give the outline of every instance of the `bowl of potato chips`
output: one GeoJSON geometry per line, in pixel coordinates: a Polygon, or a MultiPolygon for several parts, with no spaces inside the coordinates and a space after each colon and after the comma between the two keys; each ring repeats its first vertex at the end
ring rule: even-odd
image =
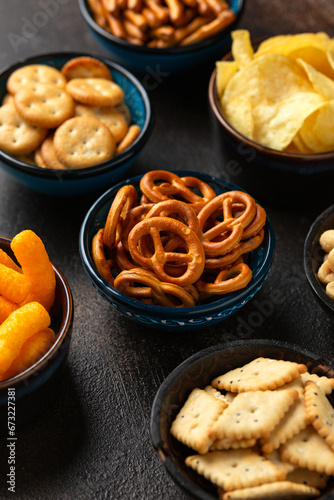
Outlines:
{"type": "Polygon", "coordinates": [[[1,342],[0,355],[0,425],[1,433],[8,432],[8,436],[15,436],[15,430],[36,418],[54,402],[61,389],[64,371],[70,347],[73,317],[73,302],[70,288],[63,274],[49,259],[46,248],[37,234],[30,230],[23,230],[12,239],[0,237],[1,282],[0,333],[1,342]]]}
{"type": "Polygon", "coordinates": [[[158,391],[152,405],[150,430],[152,442],[167,472],[178,486],[192,497],[202,500],[212,500],[286,498],[326,498],[333,490],[334,460],[334,450],[332,438],[328,434],[330,415],[333,411],[331,394],[334,387],[333,364],[328,360],[297,345],[269,339],[250,339],[231,342],[207,348],[191,356],[173,370],[163,382],[158,391]]]}
{"type": "Polygon", "coordinates": [[[144,2],[134,0],[130,3],[100,0],[79,0],[79,7],[84,20],[93,35],[110,54],[115,61],[134,71],[145,75],[143,81],[146,89],[152,90],[171,74],[187,71],[200,65],[216,59],[224,46],[230,44],[230,31],[238,25],[244,9],[245,0],[213,0],[209,2],[199,2],[191,0],[169,0],[162,2],[151,0],[144,2]]]}
{"type": "Polygon", "coordinates": [[[232,51],[217,63],[209,84],[209,97],[215,132],[216,144],[225,159],[221,169],[228,179],[252,190],[255,196],[273,200],[279,200],[287,205],[312,195],[314,199],[330,196],[329,190],[334,174],[334,142],[331,124],[334,120],[334,60],[332,55],[333,39],[323,32],[275,36],[253,42],[248,30],[235,30],[232,34],[232,51]]]}

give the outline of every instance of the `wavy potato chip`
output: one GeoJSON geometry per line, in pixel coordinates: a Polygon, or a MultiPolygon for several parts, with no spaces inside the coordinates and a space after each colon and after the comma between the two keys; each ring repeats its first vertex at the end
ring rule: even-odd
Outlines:
{"type": "Polygon", "coordinates": [[[312,152],[326,152],[334,149],[334,138],[333,134],[334,116],[334,99],[325,103],[317,112],[310,115],[303,124],[300,130],[300,136],[303,142],[309,147],[312,152]]]}

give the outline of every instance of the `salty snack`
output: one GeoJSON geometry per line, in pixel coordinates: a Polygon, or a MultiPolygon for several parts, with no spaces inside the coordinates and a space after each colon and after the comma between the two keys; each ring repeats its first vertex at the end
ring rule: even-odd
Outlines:
{"type": "Polygon", "coordinates": [[[334,149],[333,135],[328,132],[334,119],[334,66],[332,54],[334,40],[324,33],[304,33],[293,35],[274,36],[264,41],[256,49],[252,47],[249,30],[237,30],[232,32],[232,60],[217,61],[216,66],[217,72],[216,83],[217,93],[222,113],[233,127],[246,137],[260,144],[275,150],[305,153],[315,153],[329,151],[334,149]]]}
{"type": "Polygon", "coordinates": [[[202,2],[190,0],[165,0],[161,2],[154,0],[146,0],[142,2],[135,0],[126,3],[113,0],[89,0],[88,3],[94,19],[98,25],[115,36],[136,45],[144,45],[155,48],[163,48],[189,45],[213,37],[237,19],[234,11],[230,9],[229,2],[222,0],[213,0],[202,2]]]}
{"type": "Polygon", "coordinates": [[[252,272],[246,261],[246,254],[260,246],[263,240],[266,217],[265,210],[257,204],[251,196],[240,191],[229,191],[217,196],[209,184],[194,176],[181,177],[172,172],[158,170],[148,172],[140,179],[140,193],[130,183],[119,189],[111,204],[104,227],[97,230],[92,242],[92,257],[98,273],[115,289],[131,297],[147,303],[169,307],[191,307],[203,301],[210,301],[217,297],[245,288],[252,279],[252,272]]]}
{"type": "Polygon", "coordinates": [[[203,388],[194,388],[172,422],[170,432],[173,437],[198,453],[186,452],[185,464],[216,486],[219,500],[283,498],[317,498],[327,484],[329,477],[334,475],[334,442],[332,429],[334,409],[328,397],[334,387],[334,379],[309,373],[306,365],[288,361],[259,357],[244,365],[215,378],[210,385],[203,388]],[[250,382],[247,386],[230,385],[237,376],[237,383],[250,382]],[[287,430],[282,434],[283,426],[287,430]],[[271,442],[270,452],[267,446],[271,442]]]}
{"type": "Polygon", "coordinates": [[[325,253],[323,262],[317,271],[317,275],[321,283],[325,284],[325,290],[327,295],[332,299],[334,299],[334,229],[330,229],[325,231],[321,234],[319,239],[319,243],[322,249],[325,253]]]}
{"type": "Polygon", "coordinates": [[[0,148],[23,162],[43,168],[57,170],[64,170],[89,167],[109,160],[127,150],[139,136],[141,129],[138,125],[133,123],[129,108],[124,101],[124,90],[114,81],[111,73],[106,64],[99,60],[88,56],[78,56],[67,61],[59,70],[46,64],[31,64],[15,70],[10,76],[7,82],[7,93],[4,97],[0,109],[0,148]]]}

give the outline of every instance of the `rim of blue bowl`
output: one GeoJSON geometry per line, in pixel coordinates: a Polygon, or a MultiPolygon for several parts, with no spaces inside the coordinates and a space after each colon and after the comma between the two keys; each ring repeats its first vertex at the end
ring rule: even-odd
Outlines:
{"type": "MultiPolygon", "coordinates": [[[[65,277],[58,267],[53,263],[52,263],[55,273],[57,286],[60,286],[64,291],[65,301],[65,306],[64,308],[65,314],[61,322],[59,330],[56,334],[56,338],[55,342],[48,352],[29,368],[15,376],[7,380],[0,382],[0,389],[3,389],[9,386],[23,382],[36,372],[42,371],[48,362],[62,346],[67,338],[73,323],[73,311],[74,313],[73,299],[70,287],[65,277]]],[[[5,243],[10,251],[10,245],[11,239],[6,237],[0,236],[0,245],[5,243]]]]}
{"type": "Polygon", "coordinates": [[[187,46],[163,48],[155,48],[135,45],[113,35],[99,26],[94,20],[87,0],[78,0],[80,11],[87,24],[98,34],[110,42],[118,45],[128,51],[148,55],[152,54],[164,56],[165,55],[173,55],[189,53],[204,49],[208,46],[220,41],[233,30],[234,27],[238,22],[243,13],[246,0],[229,0],[230,7],[236,15],[236,19],[228,26],[216,35],[208,39],[187,46]]]}
{"type": "Polygon", "coordinates": [[[215,354],[233,352],[233,349],[244,349],[256,347],[259,349],[279,349],[282,357],[282,352],[287,352],[289,357],[294,354],[299,355],[309,360],[315,365],[321,366],[325,363],[331,370],[334,366],[332,361],[324,356],[318,354],[293,343],[272,339],[246,339],[223,343],[207,347],[197,352],[186,359],[173,369],[162,382],[154,398],[151,409],[150,422],[150,435],[153,447],[157,451],[164,466],[168,474],[181,489],[196,498],[203,500],[215,500],[219,497],[204,490],[186,478],[180,471],[170,455],[165,450],[163,446],[164,442],[161,432],[161,411],[163,403],[171,385],[173,385],[181,375],[189,369],[189,367],[201,359],[215,354]]]}
{"type": "Polygon", "coordinates": [[[137,154],[147,141],[151,132],[153,124],[153,113],[150,99],[144,87],[136,77],[130,71],[106,57],[85,52],[77,51],[66,51],[64,52],[55,52],[37,55],[22,59],[12,65],[8,65],[0,70],[0,80],[7,79],[11,73],[23,65],[39,63],[46,63],[53,59],[62,59],[66,60],[74,57],[87,56],[96,58],[105,63],[109,69],[113,70],[119,73],[133,84],[136,88],[140,95],[145,108],[146,115],[144,124],[138,137],[131,146],[127,150],[108,161],[89,167],[66,170],[42,169],[36,166],[25,163],[15,158],[4,151],[0,150],[0,160],[4,161],[12,167],[17,170],[33,176],[51,179],[58,179],[67,180],[87,178],[102,174],[109,170],[114,171],[121,168],[133,157],[137,154]]]}
{"type": "Polygon", "coordinates": [[[325,210],[315,219],[310,228],[305,239],[304,248],[304,270],[308,281],[311,288],[315,294],[326,307],[334,314],[334,300],[329,297],[326,293],[324,286],[317,277],[317,272],[323,260],[324,253],[322,250],[319,243],[319,238],[325,229],[330,229],[327,225],[330,220],[331,229],[334,229],[334,205],[331,205],[325,210]]]}
{"type": "MultiPolygon", "coordinates": [[[[208,90],[208,95],[210,107],[216,118],[220,124],[225,130],[227,134],[235,140],[245,144],[248,147],[256,149],[269,158],[281,162],[277,169],[289,171],[297,171],[303,174],[310,174],[333,170],[334,154],[334,150],[320,153],[303,153],[282,151],[267,147],[257,142],[250,139],[242,134],[227,121],[220,108],[216,87],[216,81],[217,69],[215,68],[212,73],[209,81],[208,90]],[[332,164],[319,164],[315,166],[310,163],[319,162],[323,160],[332,160],[332,164]],[[293,166],[289,165],[284,165],[283,160],[289,160],[293,166]]],[[[255,48],[262,42],[270,37],[261,37],[252,41],[252,44],[255,48]]],[[[220,60],[225,61],[232,59],[232,53],[230,52],[220,60]]]]}
{"type": "MultiPolygon", "coordinates": [[[[117,302],[129,307],[132,310],[136,309],[143,314],[160,316],[165,317],[168,312],[179,319],[187,318],[190,314],[194,317],[201,316],[215,310],[221,306],[221,308],[228,308],[247,299],[253,292],[257,291],[259,285],[266,277],[269,271],[274,257],[275,247],[275,238],[273,226],[267,214],[265,234],[265,239],[268,238],[268,243],[263,261],[258,271],[249,284],[243,289],[217,300],[201,305],[191,307],[173,308],[146,304],[120,293],[109,284],[97,273],[91,256],[89,234],[90,230],[94,223],[96,215],[107,202],[111,201],[118,190],[125,184],[132,184],[137,185],[144,174],[142,174],[119,183],[108,190],[98,198],[88,211],[81,225],[79,237],[79,250],[84,267],[90,278],[93,282],[106,296],[111,295],[117,302]]],[[[226,190],[244,190],[236,185],[208,174],[193,171],[183,170],[174,170],[173,172],[180,176],[199,176],[202,180],[220,185],[226,190]]]]}

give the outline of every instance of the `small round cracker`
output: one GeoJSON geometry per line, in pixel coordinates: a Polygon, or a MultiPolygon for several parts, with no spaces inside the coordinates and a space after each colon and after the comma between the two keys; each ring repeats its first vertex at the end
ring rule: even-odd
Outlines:
{"type": "Polygon", "coordinates": [[[66,91],[77,101],[84,104],[95,106],[115,106],[122,102],[124,97],[124,92],[122,88],[114,82],[99,78],[76,78],[69,81],[66,86],[66,91]]]}
{"type": "Polygon", "coordinates": [[[65,90],[50,84],[42,84],[38,83],[28,85],[16,93],[14,99],[16,108],[21,116],[30,123],[35,125],[47,128],[55,128],[69,118],[73,116],[74,110],[74,103],[72,98],[65,90]]]}
{"type": "Polygon", "coordinates": [[[115,155],[116,147],[116,142],[109,128],[95,117],[82,116],[72,118],[63,123],[55,132],[53,143],[57,157],[63,163],[70,168],[82,168],[92,166],[101,163],[110,159],[115,155]]]}
{"type": "Polygon", "coordinates": [[[66,165],[59,161],[58,157],[57,157],[54,149],[53,140],[53,135],[49,135],[42,143],[40,148],[40,152],[42,161],[46,168],[59,170],[63,170],[67,169],[66,165]]]}
{"type": "Polygon", "coordinates": [[[107,66],[101,61],[95,58],[87,56],[82,56],[70,59],[61,69],[61,73],[68,81],[77,78],[103,78],[107,80],[112,80],[111,74],[107,66]]]}
{"type": "Polygon", "coordinates": [[[102,106],[88,106],[81,104],[77,104],[75,107],[75,116],[92,116],[97,118],[107,125],[110,129],[115,138],[117,144],[125,137],[128,130],[128,125],[124,116],[116,107],[102,106]]]}
{"type": "Polygon", "coordinates": [[[51,84],[61,88],[64,88],[66,84],[66,80],[59,70],[50,66],[42,64],[36,64],[32,65],[26,65],[14,71],[10,76],[7,82],[7,89],[11,94],[15,94],[29,83],[42,83],[51,84]]]}
{"type": "Polygon", "coordinates": [[[0,107],[0,149],[12,155],[25,155],[30,153],[40,146],[48,131],[45,128],[37,127],[26,122],[18,113],[14,105],[8,104],[0,107]]]}

